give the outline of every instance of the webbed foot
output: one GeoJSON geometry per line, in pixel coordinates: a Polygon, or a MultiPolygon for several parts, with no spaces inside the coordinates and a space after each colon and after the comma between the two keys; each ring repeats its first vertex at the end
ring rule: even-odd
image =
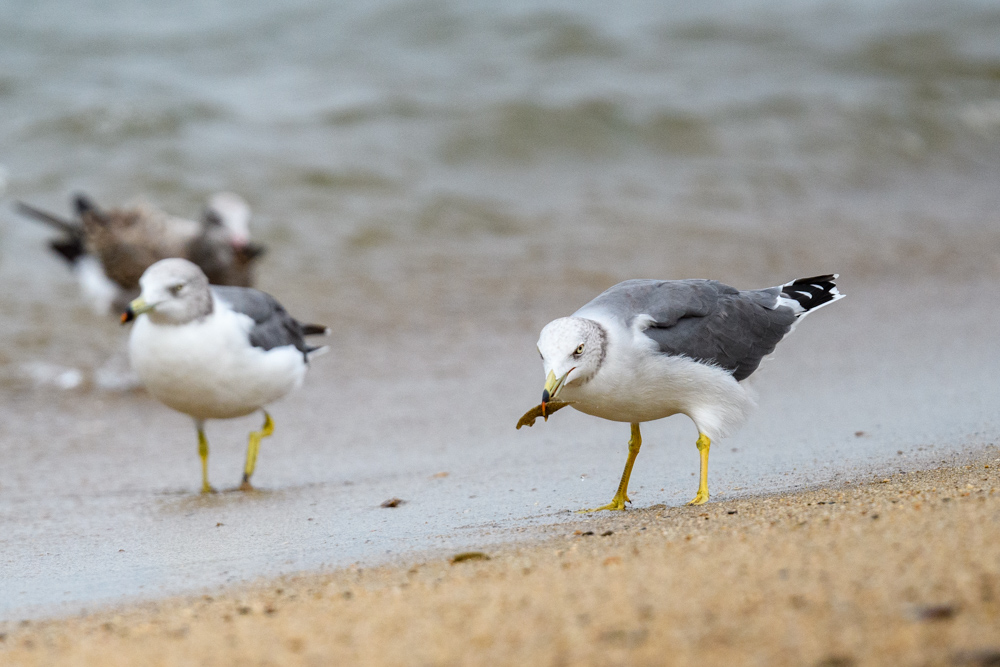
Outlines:
{"type": "Polygon", "coordinates": [[[700,505],[706,503],[709,499],[709,494],[707,490],[703,490],[699,489],[694,498],[690,501],[685,504],[689,506],[693,506],[700,505]]]}
{"type": "Polygon", "coordinates": [[[626,509],[626,503],[631,503],[631,501],[627,495],[622,496],[616,495],[609,504],[598,508],[578,510],[577,513],[589,513],[606,510],[623,511],[626,509]]]}

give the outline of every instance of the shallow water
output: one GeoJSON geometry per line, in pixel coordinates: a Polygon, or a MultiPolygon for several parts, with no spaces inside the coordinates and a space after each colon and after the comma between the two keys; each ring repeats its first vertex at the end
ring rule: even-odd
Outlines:
{"type": "MultiPolygon", "coordinates": [[[[760,408],[743,432],[713,448],[711,480],[714,499],[822,483],[933,462],[998,439],[996,318],[987,301],[999,278],[1000,11],[986,2],[783,3],[637,3],[628,11],[578,3],[494,4],[445,0],[428,4],[187,4],[138,8],[132,3],[6,3],[0,7],[0,157],[8,182],[0,226],[0,511],[0,616],[12,618],[328,565],[371,562],[420,549],[459,549],[503,539],[611,498],[624,460],[627,428],[566,410],[529,430],[513,428],[518,416],[537,402],[543,378],[534,347],[538,329],[620,280],[632,277],[715,277],[744,288],[837,270],[848,298],[810,317],[755,376],[760,408]],[[329,354],[316,360],[303,390],[274,407],[276,435],[264,442],[255,480],[263,492],[200,498],[196,444],[190,422],[137,391],[119,391],[127,330],[95,317],[80,303],[69,273],[43,248],[48,232],[14,214],[8,203],[19,198],[60,212],[77,189],[113,204],[142,193],[179,214],[195,215],[206,193],[224,188],[244,193],[255,207],[254,234],[271,248],[258,281],[298,316],[333,325],[329,354]],[[393,495],[409,501],[395,510],[378,506],[393,495]]],[[[684,502],[694,491],[697,459],[691,422],[677,417],[647,425],[631,494],[637,506],[684,502]]],[[[249,419],[210,424],[212,480],[223,489],[238,483],[249,419]]]]}

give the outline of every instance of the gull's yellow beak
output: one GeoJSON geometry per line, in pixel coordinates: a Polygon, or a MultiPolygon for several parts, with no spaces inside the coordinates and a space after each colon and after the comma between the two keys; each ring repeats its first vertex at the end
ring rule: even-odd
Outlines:
{"type": "Polygon", "coordinates": [[[557,379],[554,372],[550,370],[547,377],[543,392],[541,404],[543,418],[547,421],[546,404],[551,400],[555,400],[566,379],[570,372],[576,368],[574,367],[557,379]]]}
{"type": "Polygon", "coordinates": [[[121,323],[125,324],[132,321],[138,316],[153,309],[154,306],[150,305],[141,297],[139,297],[131,302],[124,313],[121,316],[121,323]]]}

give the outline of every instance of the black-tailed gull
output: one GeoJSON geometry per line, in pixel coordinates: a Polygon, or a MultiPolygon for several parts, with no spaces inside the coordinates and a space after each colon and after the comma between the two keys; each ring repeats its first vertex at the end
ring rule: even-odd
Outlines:
{"type": "Polygon", "coordinates": [[[803,316],[842,297],[834,283],[837,275],[824,275],[794,281],[766,289],[741,291],[713,280],[631,280],[615,285],[568,317],[553,320],[542,330],[537,344],[547,376],[542,401],[542,415],[548,402],[558,399],[589,415],[632,424],[628,457],[618,490],[610,503],[596,510],[623,510],[628,499],[627,488],[632,467],[641,446],[640,423],[683,413],[693,420],[699,432],[700,480],[696,496],[687,504],[698,505],[708,501],[707,466],[711,441],[729,434],[744,422],[754,402],[741,382],[751,375],[803,316]]]}
{"type": "Polygon", "coordinates": [[[154,262],[169,257],[182,257],[190,259],[203,268],[212,284],[251,286],[253,281],[253,263],[264,252],[262,247],[249,241],[250,206],[236,194],[226,192],[213,195],[209,200],[202,220],[196,221],[168,214],[142,201],[118,208],[103,210],[84,194],[73,198],[78,220],[67,220],[18,201],[18,211],[58,229],[63,236],[50,242],[50,247],[71,265],[86,300],[96,312],[120,311],[137,293],[139,276],[154,262]]]}
{"type": "Polygon", "coordinates": [[[202,493],[212,492],[207,473],[208,443],[204,431],[205,420],[241,417],[261,409],[264,416],[263,428],[250,434],[241,490],[249,490],[261,439],[273,433],[273,420],[263,407],[281,398],[302,384],[311,354],[321,349],[307,345],[304,336],[325,333],[326,327],[299,323],[271,295],[250,288],[210,286],[203,271],[187,259],[165,259],[151,265],[140,278],[141,293],[122,317],[123,322],[135,320],[128,347],[133,368],[151,394],[166,405],[193,418],[197,429],[203,476],[202,493]]]}

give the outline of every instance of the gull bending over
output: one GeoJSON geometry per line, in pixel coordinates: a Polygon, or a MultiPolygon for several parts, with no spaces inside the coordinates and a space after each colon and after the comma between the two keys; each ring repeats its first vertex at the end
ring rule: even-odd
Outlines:
{"type": "Polygon", "coordinates": [[[698,490],[690,505],[704,504],[709,498],[707,475],[710,441],[730,434],[744,422],[754,402],[742,384],[806,314],[843,297],[835,286],[836,274],[799,279],[768,289],[742,291],[711,280],[628,280],[610,288],[570,316],[554,320],[542,329],[537,345],[547,375],[541,406],[544,416],[548,401],[563,400],[581,412],[610,420],[631,423],[629,453],[618,490],[610,503],[596,510],[624,510],[630,474],[641,445],[640,423],[683,413],[692,419],[699,431],[700,479],[698,490]]]}

